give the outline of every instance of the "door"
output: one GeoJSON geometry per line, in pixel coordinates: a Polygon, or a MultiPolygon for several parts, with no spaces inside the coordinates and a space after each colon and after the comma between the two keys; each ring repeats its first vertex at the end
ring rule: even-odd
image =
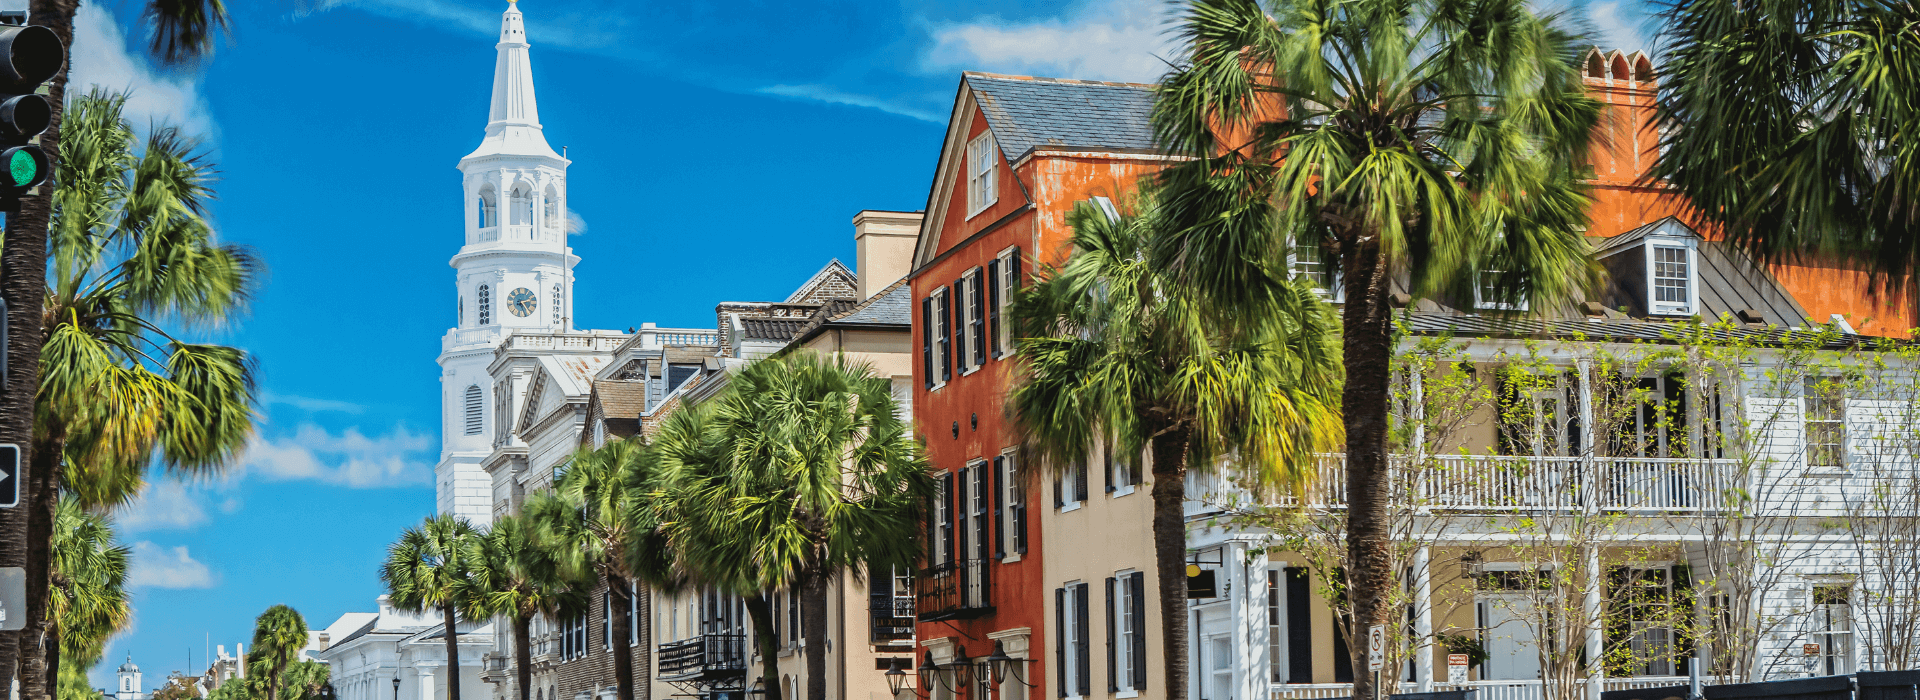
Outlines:
{"type": "Polygon", "coordinates": [[[1541,676],[1539,653],[1536,640],[1531,601],[1527,596],[1483,596],[1478,603],[1483,632],[1483,646],[1489,657],[1483,665],[1481,671],[1481,680],[1538,680],[1541,676]]]}

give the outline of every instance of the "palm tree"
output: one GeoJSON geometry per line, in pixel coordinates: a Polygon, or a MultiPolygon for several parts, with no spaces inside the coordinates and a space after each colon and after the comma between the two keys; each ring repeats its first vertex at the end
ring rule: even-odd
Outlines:
{"type": "MultiPolygon", "coordinates": [[[[47,336],[38,304],[48,285],[39,273],[47,268],[50,228],[57,208],[50,196],[23,197],[19,212],[6,216],[5,239],[13,244],[0,247],[0,298],[8,302],[8,383],[0,393],[0,442],[23,445],[29,468],[23,476],[26,507],[0,513],[0,541],[28,542],[26,556],[29,626],[20,633],[0,633],[0,687],[12,686],[21,639],[38,640],[44,629],[46,560],[44,549],[51,534],[52,492],[59,482],[45,470],[35,468],[38,410],[28,410],[27,397],[36,395],[42,345],[47,336]]],[[[212,53],[214,37],[228,27],[223,0],[148,0],[144,5],[146,19],[153,29],[149,50],[166,65],[184,65],[212,53]]],[[[38,140],[53,163],[60,164],[70,156],[62,151],[69,61],[65,61],[48,84],[48,101],[52,109],[50,127],[38,140]]],[[[32,23],[49,28],[71,53],[74,17],[80,0],[30,0],[29,9],[32,23]]],[[[34,700],[47,697],[52,683],[41,655],[29,654],[22,666],[21,695],[34,700]]],[[[54,176],[61,178],[66,168],[58,167],[54,176]]]]}
{"type": "MultiPolygon", "coordinates": [[[[1488,300],[1539,310],[1569,299],[1596,278],[1582,235],[1590,199],[1581,183],[1602,106],[1583,91],[1577,64],[1587,43],[1557,15],[1536,13],[1526,0],[1359,0],[1336,3],[1296,0],[1190,0],[1177,20],[1183,48],[1160,88],[1152,120],[1161,144],[1189,159],[1163,172],[1162,208],[1171,226],[1148,251],[1148,259],[1197,291],[1197,299],[1219,326],[1242,334],[1286,318],[1288,260],[1296,248],[1320,250],[1340,275],[1326,286],[1344,291],[1342,333],[1345,376],[1342,405],[1347,457],[1348,577],[1353,631],[1389,623],[1390,537],[1385,511],[1389,444],[1388,400],[1393,346],[1391,288],[1400,283],[1415,295],[1488,300]]],[[[1371,679],[1361,677],[1355,695],[1369,695],[1371,679]]],[[[1351,645],[1358,665],[1362,645],[1351,645]]]]}
{"type": "Polygon", "coordinates": [[[472,590],[462,595],[465,605],[463,614],[471,620],[499,614],[511,619],[519,698],[529,700],[531,693],[530,623],[535,613],[555,618],[577,614],[585,607],[585,599],[579,588],[563,578],[554,554],[537,540],[534,526],[521,516],[508,516],[496,520],[480,539],[470,582],[472,590]]]}
{"type": "Polygon", "coordinates": [[[308,642],[308,628],[302,616],[290,606],[274,605],[262,613],[256,620],[256,626],[252,640],[252,651],[248,660],[253,667],[248,673],[265,679],[266,700],[278,700],[283,686],[283,673],[297,658],[308,642]]]}
{"type": "Polygon", "coordinates": [[[1691,211],[1766,262],[1783,261],[1806,255],[1844,258],[1873,274],[1878,290],[1912,289],[1920,252],[1920,153],[1914,147],[1920,120],[1910,103],[1920,77],[1911,68],[1920,57],[1911,29],[1920,19],[1920,6],[1903,2],[1694,1],[1665,4],[1664,55],[1657,106],[1662,146],[1648,177],[1680,191],[1691,211]]]}
{"type": "Polygon", "coordinates": [[[1259,481],[1298,489],[1316,476],[1306,466],[1313,454],[1339,444],[1340,424],[1332,403],[1340,385],[1340,366],[1331,342],[1337,325],[1332,309],[1303,284],[1296,284],[1281,302],[1287,318],[1260,327],[1265,334],[1229,338],[1211,330],[1190,288],[1149,262],[1145,254],[1167,225],[1152,195],[1139,198],[1115,219],[1086,202],[1069,214],[1073,251],[1063,268],[1041,270],[1034,285],[1015,300],[1014,320],[1030,375],[1011,392],[1012,413],[1029,436],[1030,445],[1057,470],[1084,461],[1095,443],[1123,456],[1151,452],[1154,550],[1169,698],[1180,699],[1186,687],[1187,630],[1185,492],[1186,471],[1211,469],[1221,456],[1236,456],[1259,481]]]}
{"type": "MultiPolygon", "coordinates": [[[[407,529],[390,547],[380,575],[389,592],[391,602],[397,609],[418,613],[434,607],[443,614],[444,638],[449,668],[459,668],[457,614],[468,602],[462,596],[472,592],[472,570],[479,556],[479,534],[466,519],[448,514],[427,517],[420,526],[407,529]]],[[[447,677],[448,699],[461,699],[459,673],[449,673],[447,677]]]]}
{"type": "Polygon", "coordinates": [[[779,696],[769,595],[784,588],[802,595],[808,674],[807,698],[817,700],[826,696],[826,595],[833,578],[851,567],[855,572],[910,565],[917,556],[923,509],[935,485],[920,450],[901,419],[888,378],[876,377],[868,366],[807,352],[797,352],[751,364],[733,376],[724,392],[709,405],[686,410],[665,426],[655,448],[676,502],[669,530],[676,551],[691,577],[747,598],[763,660],[765,692],[779,696]]]}
{"type": "Polygon", "coordinates": [[[60,499],[53,543],[52,592],[47,664],[61,673],[57,691],[61,698],[82,697],[88,700],[99,696],[86,679],[86,670],[100,660],[106,639],[126,625],[132,616],[125,585],[130,551],[116,542],[110,521],[105,516],[88,512],[71,497],[60,499]]]}
{"type": "MultiPolygon", "coordinates": [[[[245,249],[218,244],[204,217],[211,171],[177,129],[155,128],[140,151],[132,125],[122,116],[126,96],[97,91],[73,100],[66,158],[59,161],[45,311],[48,334],[42,350],[28,486],[28,639],[38,641],[44,632],[51,537],[59,491],[70,493],[85,508],[123,505],[140,491],[145,470],[156,458],[182,477],[213,475],[236,459],[253,430],[251,361],[238,348],[185,342],[160,327],[189,330],[217,325],[243,308],[257,275],[256,263],[245,249]]],[[[37,655],[28,656],[22,693],[38,698],[59,666],[37,655]]]]}
{"type": "Polygon", "coordinates": [[[566,577],[575,580],[598,580],[606,589],[618,700],[633,700],[632,658],[627,643],[633,634],[628,621],[634,606],[635,579],[645,580],[661,575],[658,571],[631,566],[636,560],[646,561],[655,529],[648,513],[650,501],[646,483],[655,463],[644,443],[636,439],[613,441],[598,449],[582,449],[573,455],[552,491],[531,498],[522,509],[566,577]]]}

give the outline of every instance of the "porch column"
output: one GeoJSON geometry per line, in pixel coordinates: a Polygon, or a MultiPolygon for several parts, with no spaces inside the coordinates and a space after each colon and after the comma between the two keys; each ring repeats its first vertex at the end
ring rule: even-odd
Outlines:
{"type": "MultiPolygon", "coordinates": [[[[435,666],[423,664],[415,668],[419,683],[418,700],[439,700],[436,695],[434,675],[436,670],[435,666]]],[[[459,700],[451,698],[447,700],[459,700]]]]}
{"type": "Polygon", "coordinates": [[[1432,692],[1434,683],[1434,660],[1430,564],[1430,546],[1422,545],[1415,550],[1412,562],[1414,581],[1414,624],[1417,643],[1414,650],[1417,679],[1417,692],[1424,693],[1432,692]]]}
{"type": "Polygon", "coordinates": [[[1601,581],[1605,574],[1600,568],[1599,547],[1590,545],[1585,553],[1587,577],[1585,582],[1584,617],[1586,622],[1585,657],[1588,661],[1588,672],[1586,694],[1587,700],[1600,700],[1604,682],[1604,669],[1601,660],[1603,648],[1601,581]]]}

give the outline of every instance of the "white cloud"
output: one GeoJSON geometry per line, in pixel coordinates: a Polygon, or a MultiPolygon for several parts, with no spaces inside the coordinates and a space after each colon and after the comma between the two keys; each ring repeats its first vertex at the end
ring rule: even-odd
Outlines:
{"type": "Polygon", "coordinates": [[[759,88],[756,92],[779,96],[875,109],[888,113],[935,123],[944,123],[944,117],[919,110],[903,107],[883,99],[844,92],[826,85],[809,84],[805,85],[776,85],[759,88]]]}
{"type": "Polygon", "coordinates": [[[192,528],[207,521],[208,514],[198,489],[175,479],[162,479],[148,484],[135,501],[115,521],[122,531],[130,532],[192,528]]]}
{"type": "Polygon", "coordinates": [[[354,426],[336,435],[314,423],[302,423],[291,437],[256,438],[249,446],[238,474],[253,473],[277,480],[314,480],[357,488],[388,487],[430,482],[432,470],[431,462],[414,459],[414,454],[434,446],[431,438],[398,425],[385,435],[369,437],[354,426]]]}
{"type": "Polygon", "coordinates": [[[1623,8],[1620,2],[1614,1],[1592,2],[1587,7],[1587,14],[1598,34],[1597,39],[1604,50],[1619,49],[1630,53],[1637,50],[1651,52],[1652,46],[1644,39],[1638,27],[1644,20],[1637,11],[1623,8]]]}
{"type": "Polygon", "coordinates": [[[82,3],[75,16],[73,49],[69,83],[69,94],[80,94],[97,85],[109,90],[129,92],[125,115],[136,127],[144,128],[150,123],[164,123],[182,127],[191,136],[213,137],[215,126],[196,79],[163,77],[152,70],[140,47],[129,47],[125,36],[109,11],[99,3],[82,3]]]}
{"type": "Polygon", "coordinates": [[[1156,82],[1167,69],[1163,58],[1172,58],[1175,43],[1166,30],[1168,4],[1155,0],[1096,0],[1080,6],[1064,18],[1021,23],[1003,21],[996,17],[933,27],[934,43],[922,61],[929,70],[967,69],[1031,74],[1052,77],[1143,82],[1156,82]]]}
{"type": "Polygon", "coordinates": [[[149,541],[138,541],[133,546],[128,581],[129,587],[136,588],[145,587],[178,589],[195,588],[211,588],[215,583],[215,578],[207,566],[191,557],[186,546],[164,548],[149,541]]]}
{"type": "Polygon", "coordinates": [[[262,403],[286,405],[310,412],[335,412],[351,414],[361,414],[365,407],[350,402],[281,394],[271,391],[265,391],[261,398],[262,403]]]}

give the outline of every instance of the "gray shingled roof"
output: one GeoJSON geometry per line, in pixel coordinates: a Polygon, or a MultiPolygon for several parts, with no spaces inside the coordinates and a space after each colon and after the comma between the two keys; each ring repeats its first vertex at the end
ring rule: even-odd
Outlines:
{"type": "Polygon", "coordinates": [[[852,311],[831,320],[832,323],[853,324],[911,325],[911,292],[906,279],[902,279],[852,311]]]}
{"type": "Polygon", "coordinates": [[[1090,147],[1145,151],[1157,150],[1149,120],[1155,89],[1149,85],[1041,78],[1017,78],[970,72],[962,77],[976,97],[1006,159],[1012,162],[1036,146],[1090,147]]]}
{"type": "Polygon", "coordinates": [[[1699,240],[1700,314],[1711,319],[1749,309],[1763,313],[1768,322],[1790,326],[1800,325],[1808,319],[1808,312],[1778,282],[1767,270],[1755,264],[1745,254],[1723,242],[1706,240],[1675,217],[1667,216],[1598,242],[1594,252],[1596,259],[1603,259],[1632,250],[1650,235],[1689,237],[1699,240]]]}
{"type": "Polygon", "coordinates": [[[756,339],[779,340],[783,341],[792,339],[805,329],[810,321],[806,318],[742,318],[741,323],[746,337],[756,339]]]}

